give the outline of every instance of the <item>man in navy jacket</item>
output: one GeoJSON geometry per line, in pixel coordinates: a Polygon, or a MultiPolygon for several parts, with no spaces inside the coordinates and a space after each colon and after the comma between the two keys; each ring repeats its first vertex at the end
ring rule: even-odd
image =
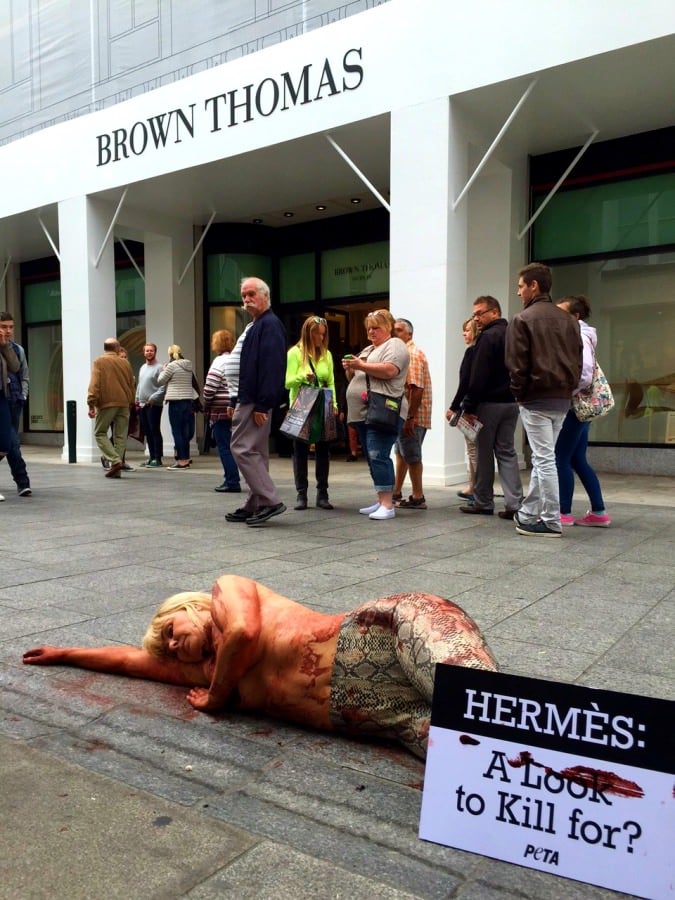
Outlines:
{"type": "Polygon", "coordinates": [[[230,356],[225,372],[231,396],[237,397],[232,422],[231,450],[240,471],[248,486],[248,495],[244,506],[225,516],[227,522],[241,522],[253,527],[261,525],[271,518],[284,512],[287,507],[282,503],[269,473],[269,438],[273,409],[278,405],[284,385],[286,364],[286,337],[283,325],[270,308],[270,291],[266,283],[255,276],[243,279],[241,286],[242,302],[253,319],[238,340],[230,356]]]}

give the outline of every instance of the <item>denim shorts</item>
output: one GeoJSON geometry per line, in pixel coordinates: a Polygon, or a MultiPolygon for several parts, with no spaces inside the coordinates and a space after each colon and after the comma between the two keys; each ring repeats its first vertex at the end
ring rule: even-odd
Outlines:
{"type": "Polygon", "coordinates": [[[396,451],[408,464],[422,462],[422,444],[426,435],[427,429],[421,426],[415,426],[413,435],[409,437],[405,436],[401,430],[396,445],[396,451]]]}

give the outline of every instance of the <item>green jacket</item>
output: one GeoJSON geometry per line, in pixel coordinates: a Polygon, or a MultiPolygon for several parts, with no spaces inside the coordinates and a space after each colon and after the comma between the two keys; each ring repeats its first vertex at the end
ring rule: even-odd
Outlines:
{"type": "Polygon", "coordinates": [[[302,349],[296,345],[287,352],[287,362],[285,384],[290,396],[290,406],[296,400],[301,384],[331,389],[334,406],[337,408],[334,378],[333,358],[329,350],[315,363],[313,363],[317,378],[318,385],[308,379],[312,372],[310,366],[302,367],[302,349]]]}

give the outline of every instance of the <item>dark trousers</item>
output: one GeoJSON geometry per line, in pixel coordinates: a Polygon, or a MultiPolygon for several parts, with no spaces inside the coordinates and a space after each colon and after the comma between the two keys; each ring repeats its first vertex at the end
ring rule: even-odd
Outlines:
{"type": "MultiPolygon", "coordinates": [[[[308,489],[308,467],[309,445],[305,442],[293,440],[293,467],[296,491],[306,493],[308,489]]],[[[329,443],[324,441],[315,442],[315,471],[317,491],[318,496],[328,497],[328,483],[330,459],[329,443]]]]}
{"type": "Polygon", "coordinates": [[[147,404],[140,408],[139,416],[143,431],[147,441],[149,458],[161,461],[163,454],[163,439],[161,431],[161,418],[163,409],[162,405],[149,405],[147,404]]]}

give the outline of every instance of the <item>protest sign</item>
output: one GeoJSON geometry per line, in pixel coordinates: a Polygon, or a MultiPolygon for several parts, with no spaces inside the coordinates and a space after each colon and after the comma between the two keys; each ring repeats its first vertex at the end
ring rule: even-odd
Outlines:
{"type": "Polygon", "coordinates": [[[673,794],[675,702],[446,665],[437,665],[419,836],[424,839],[604,887],[658,900],[674,896],[675,799],[673,794]]]}

